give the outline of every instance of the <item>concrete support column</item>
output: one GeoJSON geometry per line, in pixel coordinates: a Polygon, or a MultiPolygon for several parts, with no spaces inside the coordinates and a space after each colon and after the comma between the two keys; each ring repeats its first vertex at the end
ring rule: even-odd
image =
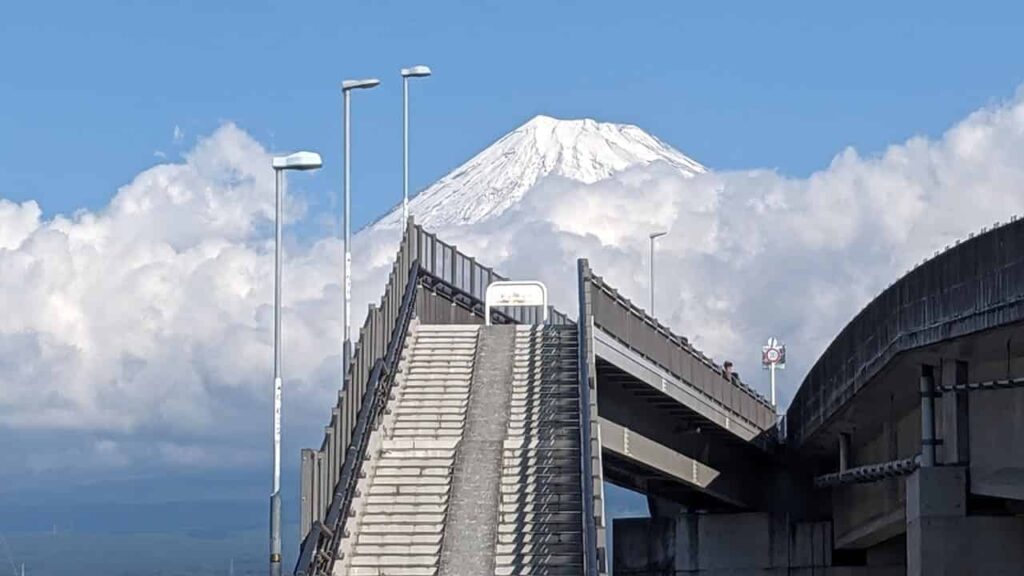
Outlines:
{"type": "MultiPolygon", "coordinates": [[[[969,464],[970,458],[969,416],[968,392],[965,390],[947,394],[943,400],[952,404],[949,409],[950,417],[945,428],[944,441],[947,447],[946,451],[950,462],[961,464],[969,464]]],[[[967,362],[957,361],[955,365],[954,383],[958,385],[968,384],[968,366],[967,362]]]]}
{"type": "Polygon", "coordinates": [[[966,471],[963,467],[946,466],[921,468],[908,477],[906,487],[907,553],[907,576],[937,576],[975,573],[970,563],[971,551],[962,549],[970,543],[964,536],[966,505],[966,471]]]}
{"type": "Polygon", "coordinates": [[[839,456],[839,471],[840,473],[848,471],[849,466],[850,438],[850,434],[841,432],[838,436],[839,456]]]}
{"type": "Polygon", "coordinates": [[[935,430],[935,419],[934,400],[935,392],[933,366],[922,363],[920,381],[921,423],[922,428],[921,439],[921,467],[933,467],[936,461],[935,454],[936,437],[935,430]]]}

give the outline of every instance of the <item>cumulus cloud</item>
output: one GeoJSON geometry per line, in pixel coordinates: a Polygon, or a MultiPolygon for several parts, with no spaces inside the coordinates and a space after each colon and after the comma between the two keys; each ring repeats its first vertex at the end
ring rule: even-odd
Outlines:
{"type": "Polygon", "coordinates": [[[1024,210],[1024,167],[1019,160],[1024,149],[1024,91],[1010,102],[977,111],[934,140],[916,137],[869,157],[847,148],[836,155],[829,166],[805,178],[790,178],[769,170],[714,172],[686,178],[664,163],[638,167],[589,185],[551,177],[532,190],[518,206],[487,222],[438,231],[463,250],[516,277],[538,277],[553,287],[556,302],[574,312],[573,260],[588,256],[594,269],[641,306],[648,308],[649,232],[663,230],[670,233],[657,241],[657,315],[720,361],[731,358],[748,382],[766,393],[766,379],[760,371],[760,346],[772,335],[789,344],[788,372],[783,375],[782,401],[788,401],[808,368],[840,329],[868,301],[917,262],[983,226],[1008,218],[1024,210]]]}
{"type": "MultiPolygon", "coordinates": [[[[45,470],[82,461],[65,455],[74,448],[96,466],[127,468],[150,464],[177,467],[246,466],[261,461],[268,428],[272,335],[272,255],[273,179],[266,150],[240,129],[228,124],[197,143],[180,163],[155,165],[119,190],[104,210],[44,219],[35,203],[0,202],[0,356],[0,445],[32,447],[15,468],[45,470]],[[55,448],[49,440],[60,434],[72,439],[55,448]],[[14,442],[13,436],[40,438],[38,443],[14,442]]],[[[712,172],[687,179],[662,163],[638,167],[589,185],[552,177],[541,182],[513,209],[482,223],[436,230],[442,237],[510,276],[543,279],[561,308],[574,312],[575,258],[588,257],[596,271],[646,308],[648,232],[659,229],[670,233],[658,241],[658,314],[718,360],[732,358],[747,380],[759,387],[759,346],[770,335],[788,342],[791,360],[783,397],[789,397],[806,369],[856,311],[915,262],[972,231],[1021,211],[1024,203],[1024,96],[1012,101],[974,113],[934,140],[915,138],[867,158],[851,149],[838,153],[829,166],[807,178],[789,178],[768,170],[712,172]]],[[[338,382],[341,295],[338,276],[342,246],[336,237],[288,241],[285,274],[285,349],[290,437],[313,443],[326,419],[338,382]]],[[[357,327],[368,303],[378,299],[396,246],[397,230],[377,227],[355,237],[354,323],[357,327]]],[[[290,222],[302,217],[304,208],[296,202],[288,208],[290,222]]]]}
{"type": "MultiPolygon", "coordinates": [[[[203,450],[224,448],[225,433],[238,446],[258,444],[251,439],[262,434],[264,421],[254,417],[268,389],[272,344],[273,244],[273,179],[268,152],[235,125],[226,125],[198,143],[180,164],[163,164],[145,171],[119,190],[105,209],[42,220],[37,204],[0,201],[0,308],[5,312],[0,331],[0,426],[26,436],[64,429],[87,459],[129,464],[141,460],[204,464],[232,460],[241,450],[209,455],[203,450]]],[[[327,237],[308,246],[288,246],[286,306],[288,381],[292,393],[327,404],[329,381],[336,381],[338,320],[321,312],[331,308],[337,291],[338,241],[327,237]]],[[[303,207],[293,204],[288,211],[294,221],[303,207]]],[[[69,465],[84,465],[79,459],[66,459],[69,465]]]]}

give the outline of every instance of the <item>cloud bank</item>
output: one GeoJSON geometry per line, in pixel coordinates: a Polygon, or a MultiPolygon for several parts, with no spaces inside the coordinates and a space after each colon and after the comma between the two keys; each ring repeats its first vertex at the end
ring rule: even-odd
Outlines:
{"type": "MultiPolygon", "coordinates": [[[[227,124],[199,142],[181,161],[149,168],[119,190],[104,210],[44,219],[37,204],[0,201],[0,397],[0,443],[11,474],[66,469],[208,468],[262,465],[269,435],[273,273],[273,179],[267,151],[238,127],[227,124]]],[[[844,324],[877,293],[916,262],[976,229],[1021,212],[1024,207],[1024,96],[977,111],[934,140],[916,137],[867,158],[848,148],[836,155],[830,165],[806,178],[788,178],[770,170],[713,172],[686,179],[663,163],[639,167],[590,185],[552,177],[541,182],[515,207],[486,223],[436,230],[445,239],[510,276],[545,280],[560,308],[573,311],[575,258],[587,256],[598,273],[646,308],[648,232],[661,229],[670,233],[658,241],[658,316],[718,360],[732,359],[750,385],[766,388],[758,367],[760,344],[771,335],[789,344],[789,370],[783,377],[783,400],[789,399],[806,370],[844,324]]],[[[338,385],[340,322],[340,241],[332,237],[287,243],[285,277],[286,433],[298,444],[316,443],[338,385]]],[[[375,229],[355,239],[354,308],[358,322],[367,302],[377,300],[396,245],[397,230],[375,229]]],[[[304,217],[298,202],[287,210],[293,223],[304,217]]]]}

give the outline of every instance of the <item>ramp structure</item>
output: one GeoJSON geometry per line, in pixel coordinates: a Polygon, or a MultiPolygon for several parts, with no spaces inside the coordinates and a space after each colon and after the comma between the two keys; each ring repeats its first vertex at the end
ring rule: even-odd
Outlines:
{"type": "Polygon", "coordinates": [[[589,464],[594,444],[587,394],[581,391],[577,330],[560,312],[500,307],[489,310],[494,326],[484,326],[484,291],[501,277],[410,223],[380,306],[372,307],[360,335],[346,389],[341,392],[320,450],[303,450],[301,526],[304,538],[296,574],[407,575],[461,575],[596,574],[599,554],[593,488],[602,482],[589,464]]]}
{"type": "Polygon", "coordinates": [[[575,331],[572,327],[433,325],[412,324],[384,416],[372,433],[333,572],[355,576],[403,575],[408,576],[448,576],[544,574],[581,574],[583,569],[581,499],[579,410],[575,331]]]}
{"type": "Polygon", "coordinates": [[[606,479],[662,499],[702,509],[742,510],[757,505],[757,496],[744,484],[768,458],[776,418],[766,401],[599,278],[582,259],[577,274],[579,293],[576,321],[515,291],[486,305],[488,286],[517,286],[409,221],[380,304],[371,306],[320,449],[302,451],[300,527],[303,541],[297,575],[596,575],[607,572],[603,486],[606,479]]]}

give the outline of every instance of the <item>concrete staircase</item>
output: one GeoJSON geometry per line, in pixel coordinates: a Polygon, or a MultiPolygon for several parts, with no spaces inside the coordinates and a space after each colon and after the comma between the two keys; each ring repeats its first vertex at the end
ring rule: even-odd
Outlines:
{"type": "Polygon", "coordinates": [[[422,325],[411,330],[387,414],[373,435],[359,490],[360,496],[353,503],[354,515],[341,546],[342,557],[335,565],[335,574],[359,576],[433,576],[437,574],[447,511],[455,451],[462,436],[477,343],[478,326],[422,325]]]}
{"type": "Polygon", "coordinates": [[[582,504],[576,338],[574,327],[429,325],[412,325],[386,415],[372,435],[334,574],[356,576],[582,575],[582,504]]]}
{"type": "Polygon", "coordinates": [[[576,330],[568,327],[517,326],[513,372],[511,408],[502,461],[501,516],[495,550],[495,576],[540,575],[578,575],[583,573],[582,536],[582,493],[580,475],[580,444],[576,330]]]}

